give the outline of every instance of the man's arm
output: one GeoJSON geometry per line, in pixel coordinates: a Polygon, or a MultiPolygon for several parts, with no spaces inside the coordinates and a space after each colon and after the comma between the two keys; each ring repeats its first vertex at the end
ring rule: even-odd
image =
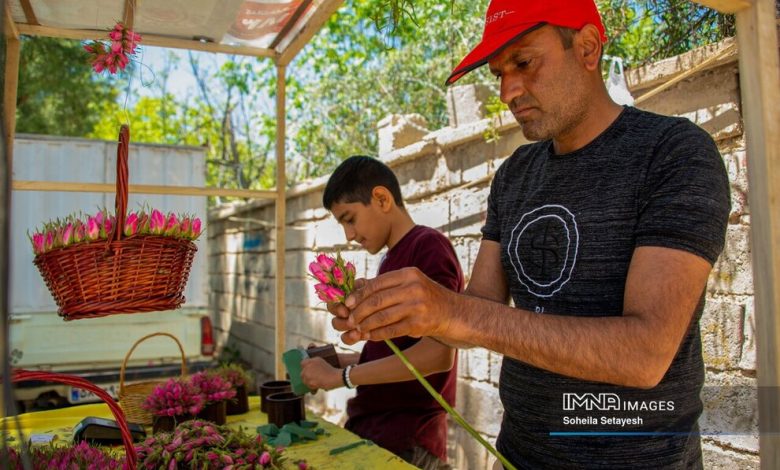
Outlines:
{"type": "MultiPolygon", "coordinates": [[[[500,262],[500,244],[493,241],[483,240],[480,245],[470,280],[463,294],[506,304],[509,297],[506,277],[500,262]]],[[[475,346],[469,342],[457,343],[451,339],[436,337],[436,340],[448,345],[462,349],[466,349],[475,346]]]]}
{"type": "MultiPolygon", "coordinates": [[[[344,329],[359,328],[359,332],[349,331],[342,336],[346,343],[360,339],[380,339],[404,335],[441,337],[456,343],[464,342],[484,347],[532,365],[557,373],[581,379],[645,388],[653,387],[662,379],[678,350],[704,289],[711,266],[704,258],[680,250],[657,247],[640,247],[635,250],[629,269],[624,298],[624,311],[622,317],[576,317],[534,313],[510,307],[492,300],[456,294],[441,288],[414,269],[401,270],[369,281],[346,301],[352,310],[344,329]]],[[[500,266],[499,250],[485,251],[485,262],[500,266]]]]}

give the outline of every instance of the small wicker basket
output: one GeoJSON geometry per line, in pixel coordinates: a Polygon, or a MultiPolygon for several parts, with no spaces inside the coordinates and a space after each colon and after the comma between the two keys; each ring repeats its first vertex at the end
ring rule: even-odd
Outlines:
{"type": "Polygon", "coordinates": [[[58,313],[66,320],[100,317],[120,313],[134,313],[169,310],[177,308],[185,301],[183,294],[197,247],[191,240],[157,235],[142,235],[124,236],[124,229],[127,213],[129,128],[124,124],[120,130],[117,156],[116,203],[116,221],[113,232],[107,239],[68,246],[37,255],[34,261],[59,308],[58,313]]]}
{"type": "Polygon", "coordinates": [[[125,372],[129,358],[139,344],[147,339],[157,336],[167,336],[175,341],[179,349],[181,356],[181,377],[185,378],[187,373],[185,353],[179,340],[174,336],[168,333],[162,332],[157,332],[145,336],[136,341],[126,355],[120,369],[120,383],[118,395],[119,403],[129,422],[145,425],[151,425],[153,422],[153,414],[142,407],[145,400],[153,391],[156,386],[165,382],[160,380],[152,381],[147,381],[130,384],[125,385],[125,372]]]}

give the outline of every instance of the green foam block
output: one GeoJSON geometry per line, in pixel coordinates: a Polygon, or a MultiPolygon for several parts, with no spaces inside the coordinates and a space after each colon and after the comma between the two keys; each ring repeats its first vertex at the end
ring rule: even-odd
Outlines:
{"type": "Polygon", "coordinates": [[[301,361],[308,357],[304,349],[296,349],[287,350],[283,355],[282,358],[288,374],[292,390],[296,395],[303,395],[312,391],[302,382],[301,375],[301,361]]]}

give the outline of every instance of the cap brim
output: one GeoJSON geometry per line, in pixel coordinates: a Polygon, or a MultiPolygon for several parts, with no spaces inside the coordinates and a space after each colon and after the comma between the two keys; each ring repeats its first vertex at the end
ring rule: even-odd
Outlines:
{"type": "Polygon", "coordinates": [[[450,85],[471,71],[483,65],[499,53],[505,48],[523,36],[547,24],[543,22],[534,22],[519,25],[515,27],[494,34],[488,39],[484,38],[460,63],[446,80],[445,85],[450,85]]]}

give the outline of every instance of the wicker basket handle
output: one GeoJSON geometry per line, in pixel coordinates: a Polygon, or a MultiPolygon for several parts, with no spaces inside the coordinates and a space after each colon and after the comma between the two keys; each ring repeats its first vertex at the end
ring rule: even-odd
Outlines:
{"type": "Polygon", "coordinates": [[[120,373],[120,386],[119,393],[124,395],[124,387],[125,371],[129,358],[140,343],[152,337],[159,336],[165,336],[169,337],[175,341],[181,353],[181,375],[183,378],[186,374],[186,360],[183,348],[179,340],[174,335],[163,332],[157,332],[145,336],[136,341],[126,355],[121,366],[120,373]]]}
{"type": "Polygon", "coordinates": [[[124,447],[127,460],[127,470],[135,470],[137,462],[137,455],[134,447],[131,433],[128,427],[127,420],[124,413],[120,407],[106,391],[87,380],[81,377],[42,371],[30,371],[17,369],[13,371],[11,381],[14,383],[28,381],[42,381],[60,383],[75,386],[92,392],[105,402],[115,419],[119,427],[124,447]]]}
{"type": "Polygon", "coordinates": [[[114,229],[115,233],[113,237],[109,236],[109,240],[113,239],[117,241],[121,240],[124,233],[124,228],[127,215],[128,191],[128,183],[129,177],[128,172],[129,134],[129,125],[123,124],[120,128],[118,148],[117,149],[117,165],[116,188],[115,206],[116,222],[114,229]]]}

